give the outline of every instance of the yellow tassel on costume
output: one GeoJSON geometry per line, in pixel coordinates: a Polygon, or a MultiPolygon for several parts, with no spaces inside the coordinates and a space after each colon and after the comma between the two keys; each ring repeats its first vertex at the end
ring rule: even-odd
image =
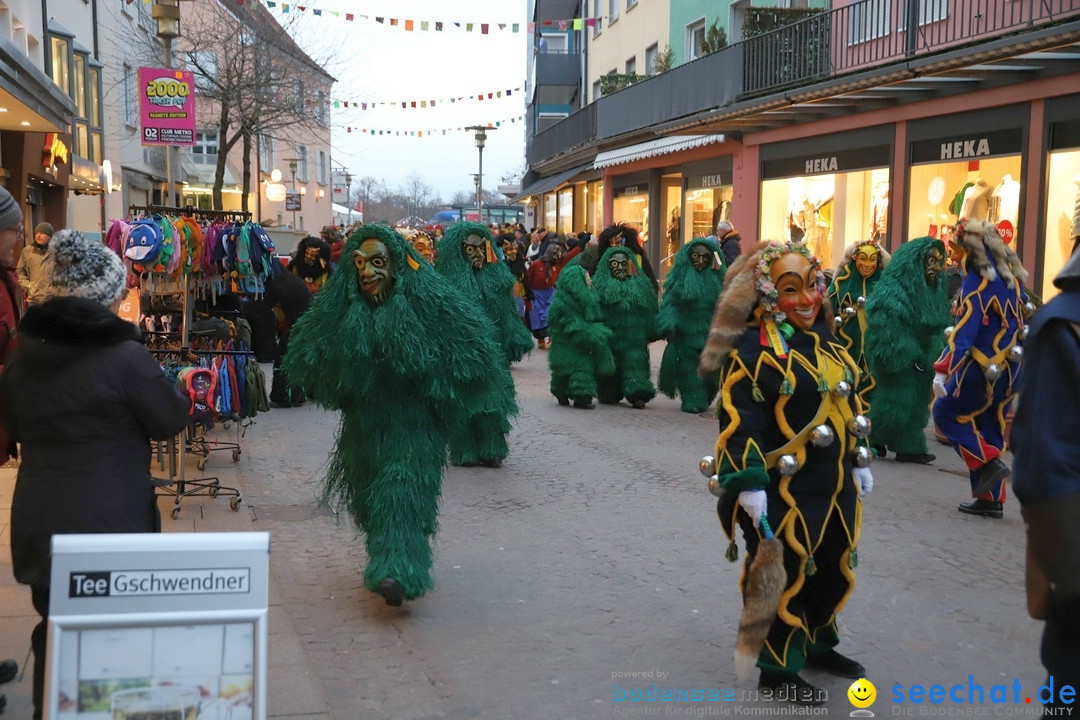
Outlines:
{"type": "Polygon", "coordinates": [[[407,254],[406,257],[407,263],[411,269],[415,271],[419,270],[419,265],[416,260],[407,254]]]}
{"type": "Polygon", "coordinates": [[[490,241],[485,240],[486,256],[486,261],[489,263],[496,263],[498,259],[490,241]]]}
{"type": "Polygon", "coordinates": [[[782,359],[787,357],[788,349],[786,342],[778,329],[774,320],[770,318],[765,321],[763,327],[763,331],[767,339],[770,346],[777,357],[782,359]]]}

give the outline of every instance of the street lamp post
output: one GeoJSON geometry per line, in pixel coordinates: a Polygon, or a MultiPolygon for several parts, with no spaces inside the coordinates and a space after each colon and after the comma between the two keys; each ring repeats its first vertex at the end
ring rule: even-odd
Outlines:
{"type": "MultiPolygon", "coordinates": [[[[296,173],[298,166],[298,162],[297,158],[286,158],[291,175],[292,176],[291,185],[294,194],[296,190],[296,182],[295,184],[296,173]]],[[[292,212],[292,229],[296,230],[296,215],[295,204],[292,212]]],[[[295,195],[293,195],[293,202],[295,203],[295,195]]]]}
{"type": "Polygon", "coordinates": [[[352,205],[351,200],[351,185],[352,177],[350,173],[346,171],[345,178],[347,192],[346,201],[348,221],[347,219],[346,232],[351,226],[351,209],[352,205]]]}
{"type": "Polygon", "coordinates": [[[480,222],[483,222],[482,203],[483,205],[482,192],[482,157],[487,137],[487,131],[496,129],[483,126],[470,126],[465,129],[474,131],[474,136],[479,155],[479,163],[477,179],[477,205],[480,222]]]}
{"type": "MultiPolygon", "coordinates": [[[[156,0],[151,9],[151,15],[156,23],[156,35],[162,40],[164,68],[170,71],[172,63],[172,41],[180,35],[180,15],[179,0],[156,0]]],[[[166,199],[162,204],[168,207],[172,207],[174,190],[173,183],[173,145],[165,145],[166,183],[166,199]]]]}

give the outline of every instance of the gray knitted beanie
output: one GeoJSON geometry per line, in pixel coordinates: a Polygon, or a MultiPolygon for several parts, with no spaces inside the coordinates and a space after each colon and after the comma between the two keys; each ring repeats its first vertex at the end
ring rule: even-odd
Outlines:
{"type": "Polygon", "coordinates": [[[76,296],[93,300],[108,307],[123,295],[126,289],[127,273],[121,260],[116,254],[100,243],[86,238],[75,230],[65,229],[57,231],[49,245],[48,254],[52,259],[52,288],[56,296],[76,296]]]}

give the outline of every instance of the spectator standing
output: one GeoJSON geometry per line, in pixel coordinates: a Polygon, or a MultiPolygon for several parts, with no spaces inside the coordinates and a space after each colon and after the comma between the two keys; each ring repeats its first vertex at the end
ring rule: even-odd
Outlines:
{"type": "Polygon", "coordinates": [[[322,228],[320,232],[320,237],[330,248],[330,262],[334,268],[338,264],[346,240],[336,226],[328,225],[322,228]]]}
{"type": "Polygon", "coordinates": [[[23,250],[17,265],[17,271],[19,283],[23,290],[28,304],[37,304],[49,300],[49,290],[50,260],[47,253],[49,244],[54,234],[54,228],[50,223],[42,222],[35,227],[33,242],[23,250]]]}
{"type": "Polygon", "coordinates": [[[716,226],[716,236],[720,244],[721,251],[724,255],[726,266],[730,267],[741,253],[741,235],[734,228],[733,224],[728,220],[720,220],[716,226]]]}
{"type": "Polygon", "coordinates": [[[126,289],[126,271],[118,256],[98,242],[86,239],[74,230],[57,232],[50,251],[53,269],[49,301],[29,307],[19,327],[19,344],[0,377],[0,419],[11,440],[20,444],[21,458],[11,508],[11,548],[14,578],[30,586],[33,606],[42,619],[30,636],[35,658],[33,677],[34,719],[42,718],[46,634],[51,572],[50,546],[52,535],[78,533],[144,533],[160,531],[160,517],[150,476],[151,440],[163,440],[179,434],[188,424],[189,404],[140,341],[138,329],[114,314],[126,289]]]}

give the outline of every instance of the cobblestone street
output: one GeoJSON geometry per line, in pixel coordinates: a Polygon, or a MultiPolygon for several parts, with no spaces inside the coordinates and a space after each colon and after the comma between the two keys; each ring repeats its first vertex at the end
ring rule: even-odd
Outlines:
{"type": "MultiPolygon", "coordinates": [[[[272,533],[269,716],[276,718],[441,718],[591,718],[640,715],[696,717],[742,713],[778,714],[792,706],[752,700],[753,685],[735,686],[733,650],[741,604],[737,586],[741,565],[725,561],[726,544],[697,463],[715,441],[715,421],[679,411],[677,403],[661,397],[639,412],[624,404],[583,411],[559,407],[547,391],[546,357],[539,350],[513,370],[523,410],[510,440],[512,453],[502,469],[451,468],[446,477],[433,593],[402,608],[391,608],[362,586],[363,546],[349,521],[319,504],[320,476],[333,441],[337,417],[310,405],[261,415],[247,432],[238,464],[213,455],[206,470],[241,485],[245,497],[239,513],[229,513],[225,500],[185,501],[179,520],[165,519],[166,530],[266,530],[272,533]],[[648,692],[652,686],[731,690],[736,702],[617,702],[620,693],[648,692]]],[[[1015,500],[1007,504],[1005,520],[995,521],[957,514],[956,503],[968,498],[966,473],[954,452],[931,441],[938,462],[928,467],[877,461],[875,490],[866,502],[856,590],[841,617],[841,651],[863,662],[877,688],[876,715],[978,709],[953,705],[896,707],[893,686],[962,684],[966,702],[969,683],[984,686],[987,704],[994,684],[1009,685],[1009,705],[981,705],[986,714],[1036,714],[1035,692],[1044,679],[1038,661],[1039,624],[1026,617],[1023,594],[1023,527],[1015,500]],[[1021,682],[1019,705],[1012,702],[1014,680],[1021,682]]],[[[0,636],[0,654],[24,660],[32,618],[27,589],[14,584],[5,549],[0,586],[5,621],[0,636]]],[[[848,716],[847,682],[808,671],[804,677],[828,690],[828,703],[813,714],[848,716]]],[[[10,717],[28,717],[29,674],[6,687],[10,717]]],[[[5,544],[14,468],[0,470],[5,544]]]]}

